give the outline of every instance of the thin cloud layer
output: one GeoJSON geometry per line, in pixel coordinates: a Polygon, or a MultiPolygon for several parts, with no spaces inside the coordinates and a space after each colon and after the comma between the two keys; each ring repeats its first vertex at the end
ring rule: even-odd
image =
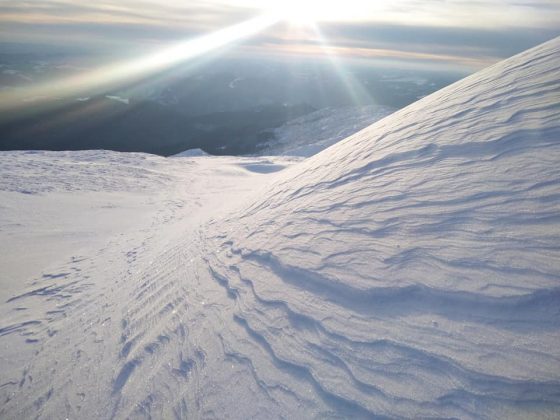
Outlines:
{"type": "MultiPolygon", "coordinates": [[[[330,51],[345,57],[435,62],[472,68],[479,68],[560,35],[560,3],[554,0],[532,1],[508,0],[480,1],[449,0],[445,1],[427,0],[368,1],[362,0],[330,1],[326,0],[317,14],[320,34],[283,25],[273,28],[248,42],[239,50],[251,53],[321,55],[326,47],[320,43],[327,43],[330,51]]],[[[99,49],[151,46],[155,47],[204,34],[250,18],[274,7],[276,2],[269,0],[196,0],[187,2],[155,0],[138,0],[103,1],[88,4],[75,0],[32,0],[17,2],[2,0],[0,4],[0,34],[3,44],[47,44],[54,47],[72,46],[99,49]]]]}

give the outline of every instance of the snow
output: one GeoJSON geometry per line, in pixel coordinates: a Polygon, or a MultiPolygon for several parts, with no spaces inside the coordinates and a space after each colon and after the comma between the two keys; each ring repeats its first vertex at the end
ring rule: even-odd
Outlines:
{"type": "Polygon", "coordinates": [[[236,78],[230,82],[228,86],[230,89],[234,89],[237,85],[237,84],[245,79],[241,77],[238,77],[236,78]]]}
{"type": "Polygon", "coordinates": [[[128,105],[130,104],[130,100],[127,98],[123,98],[119,96],[113,95],[106,95],[105,97],[108,99],[114,100],[122,103],[128,105]]]}
{"type": "Polygon", "coordinates": [[[388,107],[373,105],[365,106],[351,106],[335,108],[325,108],[292,120],[272,131],[275,138],[266,145],[260,155],[277,155],[309,157],[323,150],[392,113],[395,110],[388,107]]]}
{"type": "Polygon", "coordinates": [[[200,148],[196,148],[194,149],[190,149],[180,153],[173,155],[173,157],[197,157],[208,156],[208,154],[201,149],[200,148]]]}
{"type": "Polygon", "coordinates": [[[109,152],[8,152],[0,154],[0,259],[3,302],[0,306],[0,412],[1,418],[423,418],[556,418],[560,409],[560,110],[560,38],[471,76],[391,115],[310,158],[266,157],[245,158],[208,156],[171,158],[109,152]]]}

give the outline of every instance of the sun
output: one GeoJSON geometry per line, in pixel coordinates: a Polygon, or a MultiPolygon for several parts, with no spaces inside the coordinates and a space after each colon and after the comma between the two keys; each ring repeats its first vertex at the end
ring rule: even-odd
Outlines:
{"type": "Polygon", "coordinates": [[[313,26],[317,23],[331,21],[358,21],[373,11],[378,10],[382,11],[384,7],[386,7],[390,0],[259,0],[261,6],[264,6],[263,9],[276,15],[282,20],[294,25],[301,26],[309,25],[313,26]]]}
{"type": "Polygon", "coordinates": [[[316,0],[282,0],[275,3],[271,8],[272,12],[278,15],[279,18],[293,25],[300,26],[313,26],[321,17],[320,1],[316,0]]]}

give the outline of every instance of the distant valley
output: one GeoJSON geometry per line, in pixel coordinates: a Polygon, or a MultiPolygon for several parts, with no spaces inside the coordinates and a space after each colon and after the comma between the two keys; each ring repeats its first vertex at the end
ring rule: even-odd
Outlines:
{"type": "MultiPolygon", "coordinates": [[[[146,80],[113,92],[95,92],[91,95],[75,98],[30,98],[23,109],[2,115],[0,119],[0,150],[74,150],[103,149],[131,152],[143,152],[166,156],[197,148],[214,155],[250,155],[289,149],[285,139],[294,137],[307,121],[301,117],[331,109],[354,109],[347,115],[360,115],[361,126],[354,121],[338,121],[343,126],[359,129],[394,110],[399,109],[460,78],[458,74],[381,69],[355,65],[342,75],[331,66],[310,61],[288,65],[272,61],[256,62],[223,59],[197,68],[176,68],[155,80],[146,80]],[[370,115],[364,115],[365,110],[373,110],[370,115]]],[[[61,57],[39,59],[33,56],[3,55],[0,82],[1,90],[18,89],[23,85],[44,81],[61,72],[77,71],[61,57]]],[[[328,139],[343,137],[329,132],[328,139]]],[[[306,141],[314,142],[313,136],[306,135],[306,141]]],[[[311,117],[309,129],[314,127],[311,117]]]]}

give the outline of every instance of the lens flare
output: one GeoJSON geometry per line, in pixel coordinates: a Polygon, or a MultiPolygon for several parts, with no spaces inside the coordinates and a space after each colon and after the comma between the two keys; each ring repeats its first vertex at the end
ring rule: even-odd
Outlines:
{"type": "Polygon", "coordinates": [[[106,89],[130,82],[162,71],[175,65],[189,60],[254,35],[281,21],[281,16],[277,13],[268,13],[263,15],[198,38],[179,43],[150,55],[127,61],[114,64],[77,75],[9,92],[3,92],[0,98],[0,109],[10,109],[24,106],[27,98],[45,98],[78,96],[82,94],[100,89],[106,89]]]}
{"type": "Polygon", "coordinates": [[[276,14],[283,20],[288,22],[288,23],[300,26],[314,25],[320,16],[321,5],[319,1],[315,0],[309,0],[303,1],[299,0],[286,0],[278,2],[268,8],[272,14],[276,14]]]}

